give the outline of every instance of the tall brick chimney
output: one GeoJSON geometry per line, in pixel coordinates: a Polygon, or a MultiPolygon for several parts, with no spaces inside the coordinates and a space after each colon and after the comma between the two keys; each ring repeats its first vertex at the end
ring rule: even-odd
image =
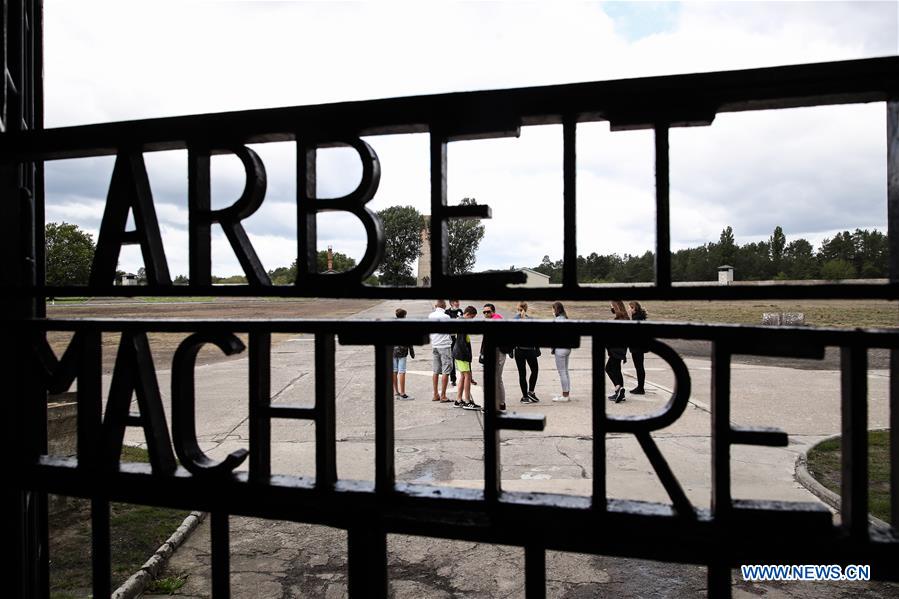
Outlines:
{"type": "Polygon", "coordinates": [[[327,271],[329,272],[333,271],[333,255],[332,246],[329,245],[327,251],[327,271]]]}

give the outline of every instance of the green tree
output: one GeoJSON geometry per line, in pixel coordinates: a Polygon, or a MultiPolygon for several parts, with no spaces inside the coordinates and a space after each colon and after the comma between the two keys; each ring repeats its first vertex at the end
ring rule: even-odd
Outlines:
{"type": "Polygon", "coordinates": [[[786,237],[781,227],[780,226],[776,226],[771,237],[769,239],[769,244],[773,273],[780,273],[782,270],[782,264],[786,243],[786,237]]]}
{"type": "Polygon", "coordinates": [[[866,278],[888,277],[888,261],[889,253],[887,236],[876,230],[871,231],[855,229],[852,236],[855,252],[854,262],[858,276],[866,278]]]}
{"type": "Polygon", "coordinates": [[[87,284],[95,250],[95,245],[91,235],[83,231],[76,225],[64,222],[59,224],[52,222],[45,225],[46,266],[46,284],[55,286],[76,285],[87,284]]]}
{"type": "MultiPolygon", "coordinates": [[[[283,266],[267,272],[273,285],[292,285],[296,282],[297,272],[297,264],[295,259],[288,268],[283,266]]],[[[333,252],[332,256],[333,264],[333,269],[338,272],[346,271],[355,267],[357,263],[354,259],[339,252],[333,252]]],[[[317,251],[317,272],[325,272],[327,269],[327,250],[317,251]]]]}
{"type": "Polygon", "coordinates": [[[393,206],[377,212],[384,226],[386,242],[384,254],[379,269],[379,283],[385,285],[410,285],[415,283],[411,263],[421,255],[423,219],[420,213],[413,206],[393,206]]]}
{"type": "Polygon", "coordinates": [[[818,265],[815,258],[813,246],[806,240],[801,238],[791,242],[784,248],[783,259],[783,271],[787,276],[787,278],[798,280],[815,278],[818,274],[818,265]]]}
{"type": "Polygon", "coordinates": [[[296,261],[295,259],[289,267],[282,266],[268,272],[269,277],[273,285],[292,285],[296,282],[297,270],[296,261]]]}
{"type": "MultiPolygon", "coordinates": [[[[475,263],[477,249],[485,234],[485,227],[479,219],[452,219],[447,222],[449,253],[448,257],[449,267],[449,274],[454,275],[470,272],[475,263]]],[[[475,198],[462,198],[460,205],[478,205],[475,198]]]]}
{"type": "Polygon", "coordinates": [[[836,259],[825,262],[821,269],[821,276],[826,279],[830,280],[849,279],[856,277],[855,268],[851,262],[841,259],[836,259]]]}
{"type": "Polygon", "coordinates": [[[183,275],[179,275],[174,279],[173,283],[176,285],[188,285],[189,283],[189,278],[186,276],[182,274],[183,275]]]}
{"type": "Polygon", "coordinates": [[[850,263],[854,261],[855,255],[855,244],[849,231],[845,231],[835,235],[832,239],[826,238],[822,241],[820,249],[818,253],[819,259],[824,263],[835,260],[842,260],[850,263]]]}
{"type": "Polygon", "coordinates": [[[723,265],[730,265],[735,266],[737,245],[736,245],[732,227],[728,225],[722,232],[719,239],[718,248],[719,253],[718,258],[721,263],[714,266],[716,267],[723,265]]]}

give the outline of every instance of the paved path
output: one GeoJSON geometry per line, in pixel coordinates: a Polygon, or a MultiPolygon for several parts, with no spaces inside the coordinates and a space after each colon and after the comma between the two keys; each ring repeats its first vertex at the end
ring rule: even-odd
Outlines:
{"type": "MultiPolygon", "coordinates": [[[[736,498],[817,501],[792,478],[796,455],[822,438],[839,432],[839,373],[734,364],[732,419],[735,424],[777,426],[791,434],[788,448],[733,447],[733,494],[736,498]]],[[[541,358],[537,405],[517,405],[517,371],[510,361],[504,375],[510,410],[546,414],[547,426],[543,433],[505,432],[502,445],[503,488],[589,495],[591,481],[590,344],[587,338],[571,357],[574,402],[559,404],[548,401],[558,390],[558,376],[548,351],[541,358]]],[[[232,517],[232,590],[234,597],[344,597],[346,592],[346,536],[343,531],[317,526],[232,517]]],[[[431,402],[430,348],[425,346],[409,364],[408,391],[416,400],[396,403],[396,470],[398,480],[466,487],[482,487],[483,420],[481,414],[431,402]]],[[[390,578],[396,597],[523,597],[523,550],[516,548],[390,535],[390,578]],[[482,576],[486,564],[492,576],[482,576]]],[[[550,552],[547,559],[548,595],[554,597],[630,596],[689,597],[705,594],[705,570],[700,567],[550,552]]],[[[338,475],[342,478],[373,480],[373,352],[368,348],[337,346],[338,475]]],[[[677,423],[653,435],[691,501],[700,508],[709,506],[710,484],[709,360],[687,358],[693,382],[692,403],[677,423]]],[[[197,368],[198,434],[202,448],[215,458],[247,445],[247,406],[245,394],[247,376],[245,358],[197,368]]],[[[607,443],[609,497],[668,502],[667,495],[632,435],[610,435],[607,443]]],[[[272,348],[272,402],[284,405],[310,405],[314,396],[312,338],[299,337],[272,348]]],[[[272,473],[314,474],[314,424],[274,419],[272,426],[272,473]]],[[[738,582],[734,595],[799,597],[840,596],[896,597],[898,585],[749,584],[738,582]]],[[[210,597],[208,524],[204,523],[171,559],[169,573],[190,573],[181,595],[210,597]]],[[[667,400],[673,377],[664,361],[647,354],[648,395],[607,406],[611,413],[644,414],[660,409],[667,400]]],[[[872,371],[869,377],[870,427],[888,427],[888,372],[872,371]]],[[[385,302],[358,314],[353,318],[391,318],[399,303],[385,302]]],[[[403,301],[410,318],[423,317],[431,310],[425,301],[403,301]]],[[[160,371],[160,388],[167,394],[169,373],[160,371]]],[[[142,443],[141,433],[132,429],[127,441],[142,443]]],[[[481,403],[481,386],[475,386],[475,400],[481,403]]]]}

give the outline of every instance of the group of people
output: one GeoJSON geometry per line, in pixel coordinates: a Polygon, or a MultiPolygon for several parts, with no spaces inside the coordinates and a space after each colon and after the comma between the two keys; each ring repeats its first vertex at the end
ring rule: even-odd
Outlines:
{"type": "MultiPolygon", "coordinates": [[[[469,410],[483,409],[472,399],[471,386],[477,385],[472,376],[473,353],[470,335],[439,333],[431,333],[433,388],[432,402],[453,403],[454,407],[469,410]],[[457,388],[457,400],[447,399],[447,388],[450,382],[457,388]]],[[[495,348],[496,373],[495,384],[497,407],[500,411],[506,410],[506,397],[502,374],[507,356],[514,358],[518,372],[522,404],[532,404],[541,401],[536,394],[541,349],[537,346],[499,346],[495,348]]],[[[645,381],[644,355],[647,350],[646,342],[640,341],[625,347],[607,347],[608,359],[605,369],[615,388],[607,398],[617,403],[625,400],[626,395],[621,367],[626,360],[629,348],[637,375],[637,386],[630,390],[632,394],[643,394],[645,381]]],[[[393,355],[393,387],[395,400],[411,400],[405,389],[406,363],[408,357],[416,357],[412,346],[396,346],[393,355]]],[[[474,319],[478,312],[474,305],[461,309],[458,300],[450,300],[449,305],[442,299],[434,302],[434,310],[428,316],[429,320],[474,319]]],[[[560,379],[561,393],[551,399],[555,402],[567,402],[571,400],[569,365],[571,348],[551,348],[560,379]]],[[[646,320],[647,313],[638,302],[632,301],[626,306],[620,299],[610,302],[610,308],[615,320],[646,320]]],[[[492,303],[485,303],[482,309],[482,316],[488,320],[503,319],[492,303]]],[[[552,307],[554,320],[560,321],[568,318],[562,302],[553,302],[552,307]]],[[[529,319],[527,302],[519,302],[514,320],[529,319]]],[[[482,343],[478,361],[484,365],[486,346],[482,343]]],[[[405,318],[407,312],[401,308],[396,310],[396,318],[405,318]]]]}

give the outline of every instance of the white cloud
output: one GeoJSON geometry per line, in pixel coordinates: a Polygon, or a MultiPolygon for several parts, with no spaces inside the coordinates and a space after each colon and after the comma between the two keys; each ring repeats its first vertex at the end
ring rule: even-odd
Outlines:
{"type": "MultiPolygon", "coordinates": [[[[639,39],[627,39],[623,28],[596,3],[407,3],[72,2],[45,1],[46,122],[49,127],[105,121],[422,94],[858,58],[898,53],[896,3],[838,3],[710,2],[681,4],[666,13],[645,16],[639,39]]],[[[716,240],[723,225],[732,224],[740,242],[766,236],[779,223],[790,238],[819,236],[844,228],[885,226],[885,157],[883,105],[720,115],[712,127],[671,132],[672,234],[674,248],[716,240]]],[[[449,152],[449,202],[471,195],[495,211],[478,255],[478,269],[538,263],[544,254],[561,257],[561,135],[559,127],[524,128],[519,139],[453,143],[449,152]]],[[[654,235],[653,144],[651,132],[609,133],[606,123],[579,126],[578,237],[579,253],[639,253],[652,247],[654,235]]],[[[267,167],[268,187],[263,208],[244,222],[267,269],[289,264],[296,256],[295,153],[293,143],[253,145],[267,167]]],[[[54,162],[47,169],[48,219],[72,220],[96,232],[114,159],[106,158],[54,162]]],[[[368,137],[381,160],[382,180],[371,209],[400,204],[430,212],[426,135],[368,137]]],[[[187,153],[165,152],[145,156],[173,274],[186,272],[187,153]]],[[[357,185],[361,170],[353,150],[322,150],[317,174],[320,196],[344,195],[357,185]]],[[[348,215],[324,215],[319,222],[319,244],[359,257],[365,248],[362,226],[348,215]]],[[[229,206],[243,191],[244,175],[234,156],[213,159],[213,207],[229,206]]],[[[217,274],[233,274],[240,269],[221,235],[214,250],[217,274]]],[[[130,270],[140,267],[139,252],[123,252],[130,270]]],[[[638,3],[627,6],[633,18],[641,17],[638,3]]]]}

